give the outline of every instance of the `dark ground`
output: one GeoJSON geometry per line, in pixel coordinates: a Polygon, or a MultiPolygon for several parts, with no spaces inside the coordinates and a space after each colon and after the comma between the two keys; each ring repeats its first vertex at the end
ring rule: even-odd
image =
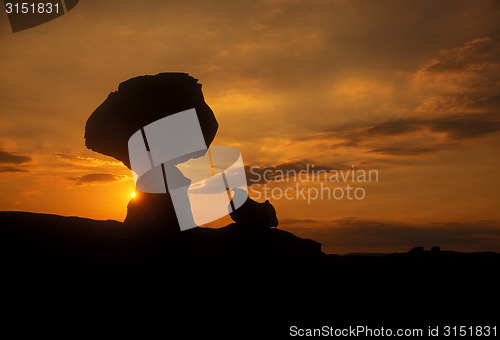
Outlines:
{"type": "Polygon", "coordinates": [[[233,338],[270,338],[287,337],[291,325],[307,328],[327,326],[344,327],[362,325],[387,328],[418,327],[425,329],[437,325],[498,325],[500,253],[464,253],[416,249],[410,252],[380,255],[328,255],[321,252],[319,243],[302,239],[282,230],[240,226],[235,224],[219,229],[196,228],[173,236],[142,228],[131,228],[115,221],[98,221],[74,217],[18,212],[0,212],[0,250],[3,326],[14,326],[18,335],[33,331],[45,333],[117,335],[122,333],[143,335],[151,333],[168,338],[173,331],[189,336],[229,335],[233,338]]]}

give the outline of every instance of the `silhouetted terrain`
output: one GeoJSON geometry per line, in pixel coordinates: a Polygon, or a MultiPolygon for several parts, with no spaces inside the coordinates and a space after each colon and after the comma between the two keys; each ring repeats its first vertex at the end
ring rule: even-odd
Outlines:
{"type": "Polygon", "coordinates": [[[19,212],[0,212],[0,247],[2,276],[3,306],[12,315],[32,316],[46,327],[52,322],[80,327],[102,323],[109,328],[116,319],[121,330],[147,322],[144,332],[153,329],[181,329],[190,334],[220,334],[233,331],[257,336],[265,330],[286,337],[290,326],[317,327],[328,325],[426,326],[437,324],[490,324],[498,319],[498,274],[500,253],[463,253],[416,248],[408,253],[367,255],[363,254],[339,255],[323,254],[319,243],[299,238],[283,230],[232,224],[220,229],[196,228],[172,236],[137,226],[133,227],[114,221],[98,221],[81,218],[19,212]]]}

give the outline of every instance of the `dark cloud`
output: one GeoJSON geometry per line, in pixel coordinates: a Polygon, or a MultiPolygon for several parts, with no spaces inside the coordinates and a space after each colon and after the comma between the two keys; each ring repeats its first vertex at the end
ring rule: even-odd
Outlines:
{"type": "Polygon", "coordinates": [[[300,137],[297,141],[313,141],[322,139],[335,141],[330,147],[340,147],[368,149],[367,153],[371,153],[396,156],[410,156],[421,155],[442,150],[462,141],[478,138],[500,131],[500,113],[495,112],[481,114],[453,115],[449,117],[417,120],[413,119],[388,121],[368,126],[340,128],[300,137]],[[416,138],[420,135],[426,135],[426,138],[416,138]]]}
{"type": "Polygon", "coordinates": [[[23,169],[10,166],[1,166],[0,169],[0,173],[25,173],[30,171],[23,169]]]}
{"type": "Polygon", "coordinates": [[[27,156],[17,155],[16,154],[4,151],[0,151],[0,164],[20,164],[25,163],[31,161],[31,157],[27,156]]]}
{"type": "Polygon", "coordinates": [[[488,134],[495,132],[500,131],[500,114],[496,113],[495,114],[481,115],[471,115],[464,117],[453,117],[427,122],[431,131],[446,133],[448,140],[461,140],[479,137],[488,134]]]}
{"type": "Polygon", "coordinates": [[[365,129],[363,133],[368,136],[393,136],[402,135],[419,130],[422,127],[412,121],[394,121],[386,124],[382,123],[382,124],[371,126],[365,129]]]}
{"type": "Polygon", "coordinates": [[[282,218],[284,219],[280,219],[280,224],[285,225],[299,224],[303,224],[307,223],[307,224],[317,222],[313,219],[300,219],[286,218],[282,218]]]}
{"type": "Polygon", "coordinates": [[[428,130],[434,132],[445,133],[448,140],[457,140],[468,139],[482,136],[493,132],[500,131],[500,113],[490,113],[488,114],[479,114],[457,115],[444,118],[439,118],[423,120],[418,121],[413,119],[404,121],[391,121],[363,128],[359,132],[363,139],[371,137],[402,135],[406,135],[417,131],[428,130]]]}
{"type": "Polygon", "coordinates": [[[425,69],[426,72],[438,74],[444,73],[470,71],[481,71],[480,65],[485,62],[490,62],[498,63],[498,56],[500,53],[500,36],[497,31],[484,37],[475,39],[466,43],[459,47],[443,50],[441,51],[440,60],[425,69]]]}
{"type": "Polygon", "coordinates": [[[496,95],[485,99],[482,99],[471,105],[471,106],[474,110],[478,110],[481,112],[497,112],[500,107],[500,95],[496,95]]]}
{"type": "Polygon", "coordinates": [[[416,246],[422,246],[428,249],[436,244],[448,250],[468,251],[472,250],[481,251],[500,251],[500,221],[479,221],[471,223],[458,223],[454,222],[444,223],[415,224],[401,223],[390,221],[364,220],[353,218],[346,218],[327,222],[323,221],[298,220],[280,221],[280,226],[285,229],[289,229],[304,237],[311,238],[321,243],[325,252],[349,252],[361,249],[377,252],[382,251],[406,251],[416,246]],[[302,226],[297,226],[302,222],[302,226]]]}
{"type": "Polygon", "coordinates": [[[122,179],[122,176],[118,176],[110,174],[104,173],[94,173],[90,174],[86,174],[79,177],[72,177],[67,179],[74,181],[79,185],[84,184],[103,184],[118,181],[122,179]]]}
{"type": "Polygon", "coordinates": [[[371,153],[376,153],[388,155],[403,156],[413,156],[422,154],[432,152],[436,150],[435,148],[427,147],[411,147],[407,148],[403,147],[386,147],[388,148],[383,148],[375,149],[368,151],[371,153]]]}

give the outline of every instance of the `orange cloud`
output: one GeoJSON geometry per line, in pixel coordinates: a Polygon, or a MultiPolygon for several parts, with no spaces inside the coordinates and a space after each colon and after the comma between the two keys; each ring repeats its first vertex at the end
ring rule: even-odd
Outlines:
{"type": "Polygon", "coordinates": [[[112,174],[102,173],[93,173],[89,174],[85,174],[78,177],[68,177],[68,180],[75,181],[77,185],[90,184],[104,184],[112,182],[126,180],[130,178],[127,176],[117,176],[112,174]]]}

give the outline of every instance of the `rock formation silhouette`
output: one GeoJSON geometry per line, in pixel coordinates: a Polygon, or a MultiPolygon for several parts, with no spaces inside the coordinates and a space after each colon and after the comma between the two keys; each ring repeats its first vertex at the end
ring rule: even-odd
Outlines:
{"type": "MultiPolygon", "coordinates": [[[[298,256],[313,257],[324,256],[319,243],[297,237],[289,232],[275,229],[278,225],[276,211],[269,201],[259,203],[247,198],[247,194],[241,189],[235,188],[233,199],[241,202],[246,199],[244,205],[229,214],[236,223],[218,229],[196,228],[180,233],[176,215],[170,194],[153,194],[136,191],[136,196],[130,200],[124,225],[127,227],[116,236],[126,253],[138,247],[147,253],[155,253],[154,257],[183,259],[187,257],[205,261],[209,258],[218,259],[224,262],[244,258],[294,258],[298,256]]],[[[106,100],[94,111],[87,121],[85,135],[86,146],[92,150],[111,156],[123,162],[127,167],[131,167],[128,152],[128,141],[131,135],[146,125],[166,116],[192,108],[196,109],[205,142],[208,147],[212,142],[219,126],[210,107],[205,103],[201,88],[196,79],[184,73],[161,73],[154,76],[145,76],[133,78],[120,84],[117,91],[110,94],[106,100]]],[[[189,180],[174,165],[199,156],[190,154],[183,159],[176,158],[176,163],[172,163],[167,171],[190,184],[189,180]]]]}
{"type": "MultiPolygon", "coordinates": [[[[278,219],[274,206],[267,200],[262,203],[257,202],[248,197],[243,205],[236,210],[230,213],[230,217],[238,224],[244,226],[275,228],[278,226],[278,219]]],[[[246,196],[245,190],[236,188],[232,190],[234,194],[233,200],[239,201],[237,197],[246,196]]],[[[229,205],[230,207],[232,204],[232,200],[229,205]]]]}
{"type": "Polygon", "coordinates": [[[439,253],[441,250],[442,249],[438,246],[434,246],[431,248],[431,252],[434,253],[439,253]]]}
{"type": "MultiPolygon", "coordinates": [[[[153,76],[149,75],[136,77],[123,82],[118,86],[118,90],[109,94],[107,98],[91,115],[87,120],[85,132],[85,143],[88,148],[102,154],[111,156],[121,161],[130,169],[128,141],[132,135],[143,127],[159,119],[188,109],[195,108],[206,145],[210,146],[218,129],[218,124],[212,110],[205,102],[201,87],[197,80],[185,73],[161,73],[153,76]]],[[[141,193],[138,198],[133,198],[128,204],[125,224],[139,224],[143,227],[169,233],[180,231],[170,194],[141,193]]],[[[171,167],[188,160],[190,156],[177,159],[177,164],[169,164],[171,167]]]]}

